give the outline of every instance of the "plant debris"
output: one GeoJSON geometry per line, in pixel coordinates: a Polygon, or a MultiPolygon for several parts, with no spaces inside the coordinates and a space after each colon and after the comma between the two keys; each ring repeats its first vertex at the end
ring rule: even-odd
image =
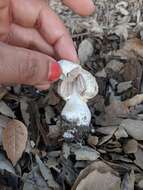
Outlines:
{"type": "MultiPolygon", "coordinates": [[[[69,123],[62,118],[60,114],[64,107],[64,102],[57,93],[57,84],[52,85],[47,91],[39,92],[35,88],[23,85],[8,87],[0,86],[0,143],[1,147],[0,154],[0,190],[70,190],[92,190],[139,190],[143,189],[143,0],[120,1],[106,0],[94,0],[96,7],[96,12],[92,15],[88,17],[82,17],[75,14],[65,6],[58,0],[49,0],[48,2],[53,10],[59,15],[69,29],[77,49],[82,67],[94,76],[97,80],[99,88],[99,93],[88,102],[88,106],[91,113],[91,122],[88,128],[80,126],[77,127],[75,123],[69,123]]],[[[84,84],[80,83],[82,87],[78,90],[84,93],[84,84]]],[[[71,88],[66,91],[61,91],[68,96],[71,88]]],[[[75,70],[69,79],[73,79],[75,74],[75,70]]],[[[78,82],[82,81],[80,76],[78,82]]]]}

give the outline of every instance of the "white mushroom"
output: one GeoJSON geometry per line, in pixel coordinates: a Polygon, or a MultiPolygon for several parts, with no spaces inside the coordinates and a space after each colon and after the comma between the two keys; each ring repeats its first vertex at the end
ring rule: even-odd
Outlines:
{"type": "Polygon", "coordinates": [[[85,70],[79,65],[65,60],[60,60],[59,63],[61,67],[63,73],[61,77],[61,80],[58,87],[58,92],[59,94],[66,102],[65,106],[62,111],[62,117],[69,122],[72,123],[76,124],[78,126],[89,126],[91,119],[91,113],[87,105],[87,101],[97,95],[98,91],[98,86],[95,78],[89,72],[85,70]]]}

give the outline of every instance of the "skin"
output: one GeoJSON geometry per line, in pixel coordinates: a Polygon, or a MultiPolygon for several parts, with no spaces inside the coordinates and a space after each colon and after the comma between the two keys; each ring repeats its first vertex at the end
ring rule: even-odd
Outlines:
{"type": "MultiPolygon", "coordinates": [[[[38,88],[44,90],[48,88],[50,84],[58,79],[61,73],[60,67],[56,64],[56,60],[61,59],[65,59],[70,60],[74,62],[78,62],[77,54],[72,40],[67,29],[65,27],[63,23],[59,18],[48,6],[46,0],[0,0],[0,84],[24,84],[33,85],[38,88]]],[[[77,13],[83,16],[89,15],[93,13],[95,9],[95,7],[92,0],[63,0],[62,2],[67,6],[77,13]]]]}

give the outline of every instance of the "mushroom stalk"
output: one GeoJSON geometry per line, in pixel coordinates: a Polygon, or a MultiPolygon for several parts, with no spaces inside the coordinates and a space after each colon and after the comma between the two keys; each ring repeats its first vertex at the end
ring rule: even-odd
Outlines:
{"type": "Polygon", "coordinates": [[[66,60],[60,60],[59,63],[61,67],[62,71],[61,81],[59,82],[58,91],[59,94],[66,102],[61,114],[62,116],[65,120],[78,126],[89,126],[91,121],[91,113],[87,105],[88,100],[92,98],[97,95],[98,91],[98,85],[95,78],[89,72],[85,70],[79,65],[66,60]]]}

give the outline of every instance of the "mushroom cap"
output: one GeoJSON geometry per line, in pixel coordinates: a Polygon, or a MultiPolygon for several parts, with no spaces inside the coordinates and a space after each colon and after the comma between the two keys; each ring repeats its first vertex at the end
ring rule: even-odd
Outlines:
{"type": "Polygon", "coordinates": [[[98,91],[98,85],[94,76],[90,73],[82,68],[81,67],[80,65],[65,60],[61,60],[59,63],[61,67],[63,74],[61,78],[61,82],[59,83],[58,92],[61,97],[65,100],[69,100],[73,93],[77,93],[80,97],[82,99],[85,101],[87,101],[97,95],[98,91]]]}

